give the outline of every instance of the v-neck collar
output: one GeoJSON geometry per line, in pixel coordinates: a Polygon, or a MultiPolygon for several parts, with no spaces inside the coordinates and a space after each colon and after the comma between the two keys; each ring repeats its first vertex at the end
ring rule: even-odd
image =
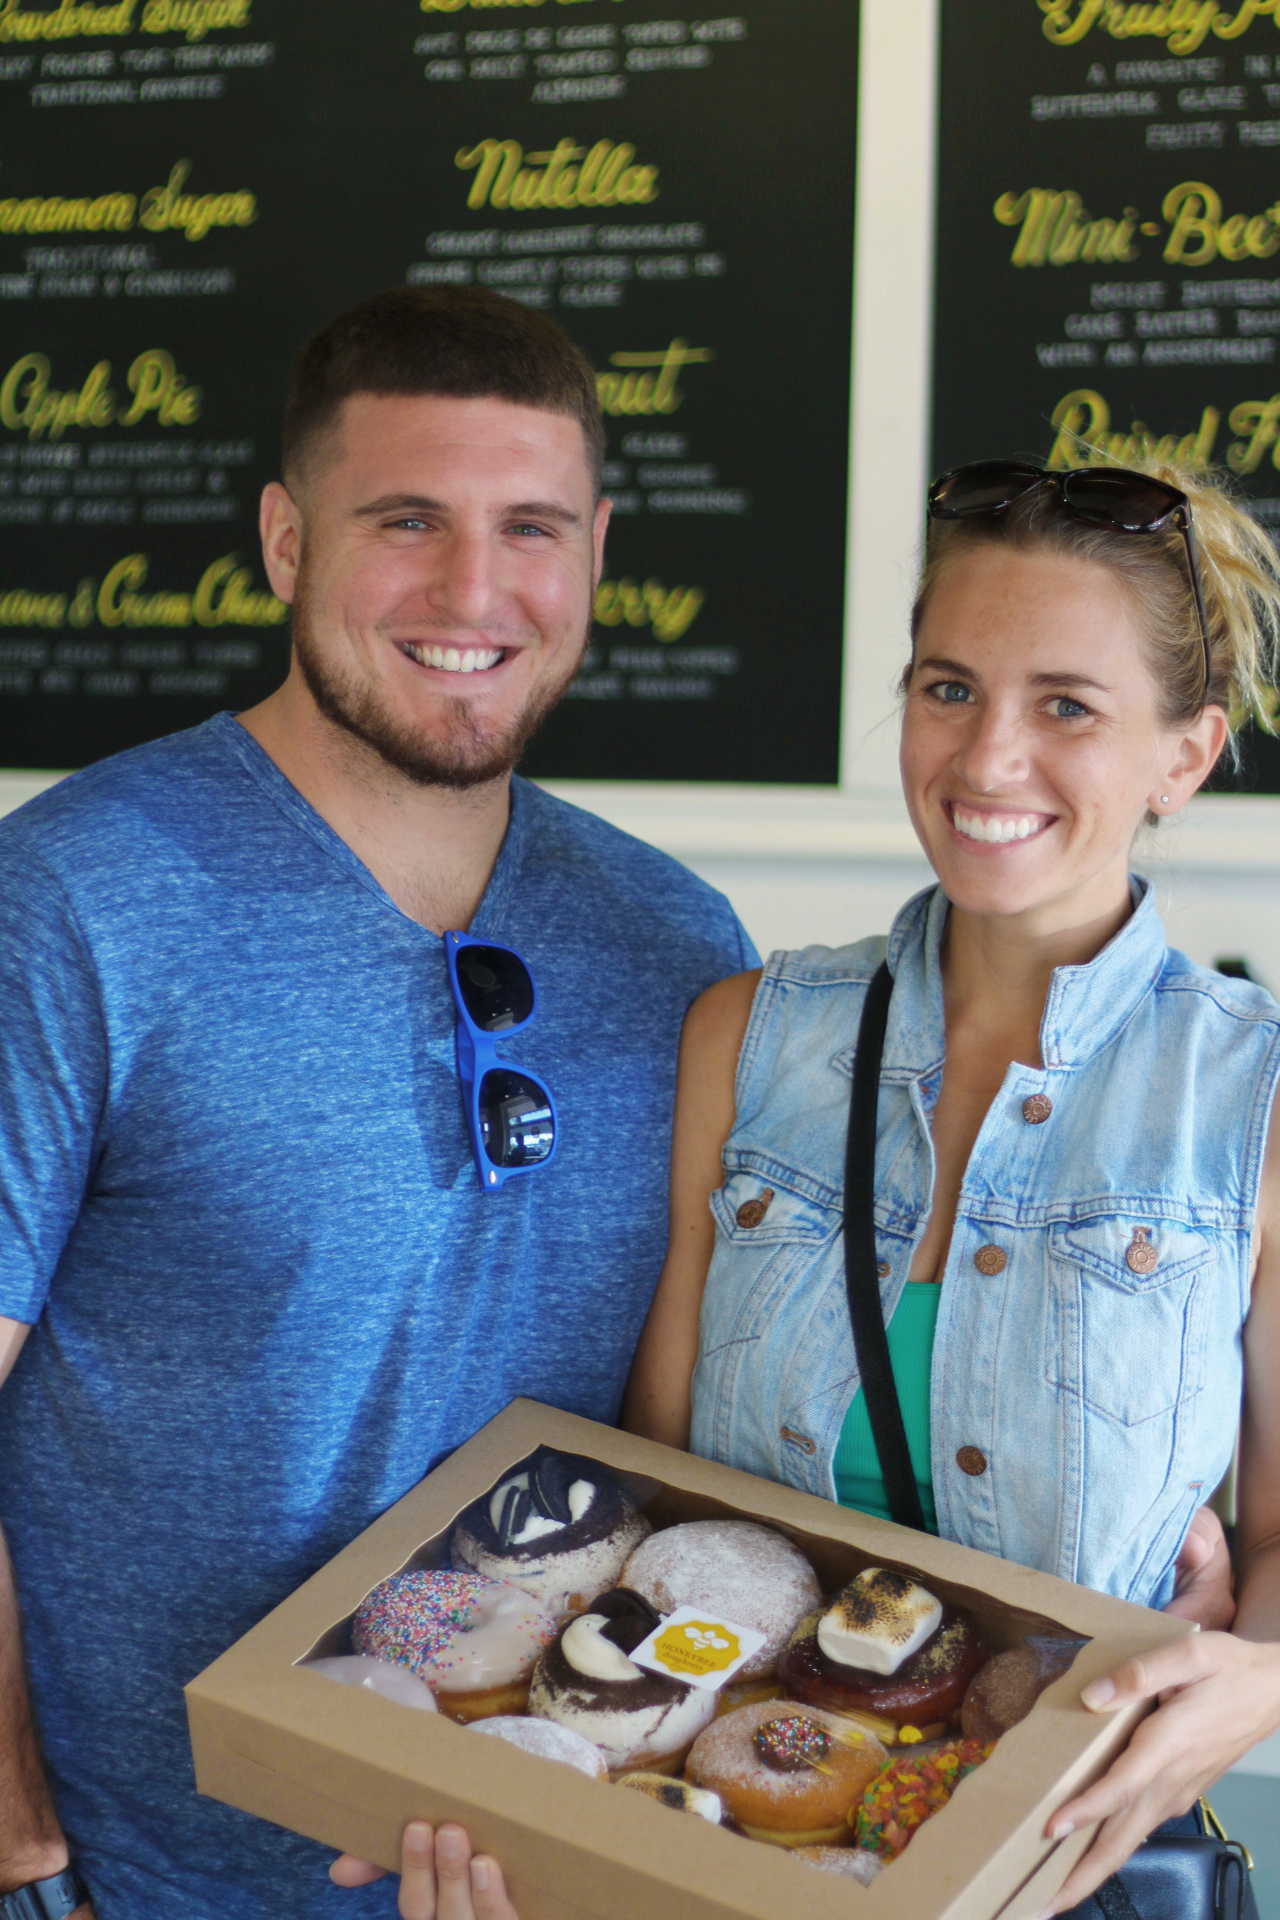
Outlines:
{"type": "MultiPolygon", "coordinates": [[[[357,883],[371,893],[407,927],[441,945],[441,937],[405,913],[349,845],[292,784],[272,758],[230,712],[224,710],[207,723],[207,729],[290,822],[306,834],[357,883]]],[[[523,860],[528,808],[523,781],[513,775],[510,784],[510,808],[508,822],[495,864],[469,927],[495,935],[501,930],[523,860]]]]}

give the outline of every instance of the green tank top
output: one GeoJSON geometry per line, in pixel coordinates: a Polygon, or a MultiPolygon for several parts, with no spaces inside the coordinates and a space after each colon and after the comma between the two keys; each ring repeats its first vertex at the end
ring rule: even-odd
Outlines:
{"type": "MultiPolygon", "coordinates": [[[[891,1368],[899,1396],[911,1461],[928,1530],[937,1533],[936,1511],[932,1488],[930,1434],[930,1390],[932,1354],[941,1288],[932,1283],[907,1283],[887,1328],[891,1368]]],[[[891,1518],[864,1395],[860,1389],[845,1417],[835,1452],[833,1469],[839,1504],[886,1519],[891,1518]]]]}

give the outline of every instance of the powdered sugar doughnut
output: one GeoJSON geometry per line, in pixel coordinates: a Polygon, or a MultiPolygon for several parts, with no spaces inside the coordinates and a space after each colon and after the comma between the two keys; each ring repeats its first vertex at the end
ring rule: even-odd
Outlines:
{"type": "Polygon", "coordinates": [[[814,1846],[794,1849],[791,1856],[823,1871],[854,1879],[864,1885],[870,1885],[883,1869],[885,1863],[875,1854],[865,1850],[842,1846],[814,1846]]]}
{"type": "Polygon", "coordinates": [[[599,1748],[574,1730],[552,1721],[524,1716],[504,1716],[488,1718],[476,1724],[473,1730],[502,1739],[532,1755],[569,1765],[592,1778],[603,1779],[607,1776],[606,1762],[599,1748]]]}
{"type": "Polygon", "coordinates": [[[766,1644],[735,1676],[741,1682],[770,1675],[797,1622],[821,1603],[821,1590],[817,1577],[800,1550],[775,1529],[748,1521],[714,1520],[684,1523],[654,1534],[630,1555],[619,1584],[640,1593],[664,1615],[681,1606],[706,1607],[731,1622],[756,1629],[765,1635],[766,1644]]]}
{"type": "Polygon", "coordinates": [[[538,1654],[554,1637],[556,1624],[523,1593],[474,1573],[441,1570],[403,1572],[382,1583],[363,1600],[352,1625],[353,1651],[404,1666],[433,1688],[446,1715],[462,1721],[521,1710],[527,1698],[529,1677],[538,1654]]]}
{"type": "Polygon", "coordinates": [[[838,1844],[848,1839],[848,1824],[866,1788],[886,1762],[886,1751],[873,1735],[828,1712],[787,1701],[761,1702],[715,1720],[695,1741],[686,1766],[687,1779],[718,1794],[727,1810],[750,1837],[789,1847],[838,1844]]]}

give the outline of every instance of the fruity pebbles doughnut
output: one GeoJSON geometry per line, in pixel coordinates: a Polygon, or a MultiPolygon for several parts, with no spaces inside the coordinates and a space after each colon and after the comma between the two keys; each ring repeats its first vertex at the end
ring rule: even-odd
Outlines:
{"type": "Polygon", "coordinates": [[[947,1804],[960,1781],[988,1758],[996,1743],[963,1739],[945,1742],[918,1756],[905,1756],[892,1760],[868,1787],[860,1804],[849,1817],[855,1827],[858,1846],[889,1860],[901,1854],[919,1826],[947,1804]]]}

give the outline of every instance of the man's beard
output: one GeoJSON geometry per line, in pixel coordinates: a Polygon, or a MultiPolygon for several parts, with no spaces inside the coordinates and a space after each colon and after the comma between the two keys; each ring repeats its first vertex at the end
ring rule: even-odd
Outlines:
{"type": "Polygon", "coordinates": [[[524,707],[497,732],[480,727],[467,701],[444,698],[431,738],[400,714],[376,684],[362,682],[354,672],[345,672],[326,659],[312,628],[304,579],[300,574],[292,610],[292,642],[299,669],[318,708],[334,725],[369,748],[388,766],[416,784],[464,790],[498,780],[514,770],[533,735],[564,694],[579,668],[588,636],[561,674],[534,688],[524,707]]]}

